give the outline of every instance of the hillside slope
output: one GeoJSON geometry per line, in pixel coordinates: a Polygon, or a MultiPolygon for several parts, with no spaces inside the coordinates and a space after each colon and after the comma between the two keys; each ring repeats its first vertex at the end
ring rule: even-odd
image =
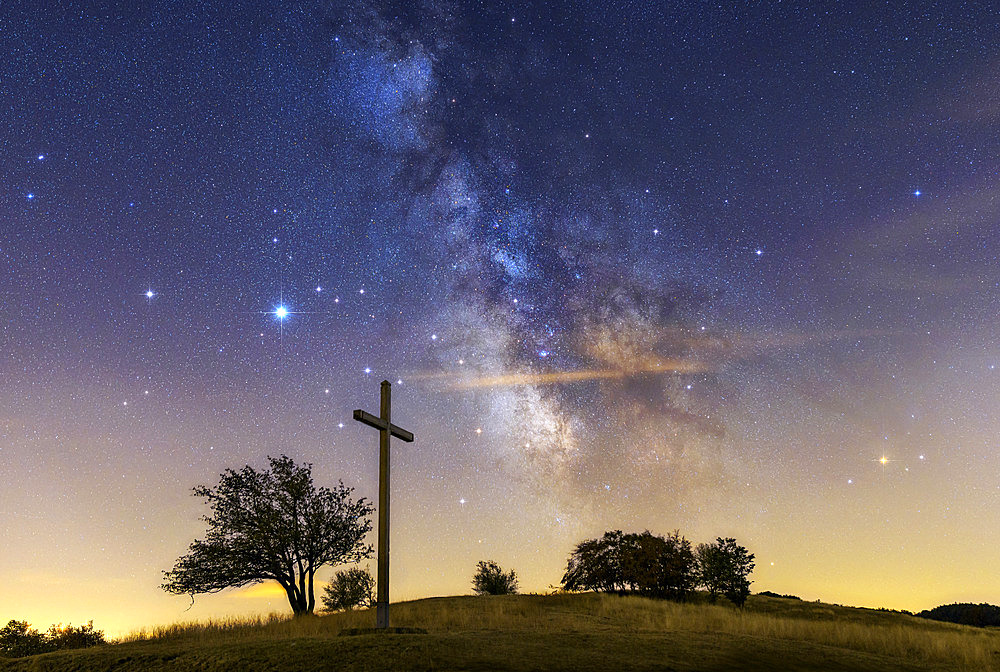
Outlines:
{"type": "Polygon", "coordinates": [[[288,670],[294,672],[330,670],[720,670],[1000,670],[1000,633],[923,620],[900,614],[757,596],[751,597],[745,610],[705,604],[681,604],[630,597],[583,594],[577,595],[436,598],[392,605],[393,626],[424,628],[427,634],[342,634],[346,629],[371,627],[373,616],[369,611],[298,619],[271,618],[257,622],[234,622],[170,626],[116,645],[0,661],[0,671],[141,671],[288,670]]]}

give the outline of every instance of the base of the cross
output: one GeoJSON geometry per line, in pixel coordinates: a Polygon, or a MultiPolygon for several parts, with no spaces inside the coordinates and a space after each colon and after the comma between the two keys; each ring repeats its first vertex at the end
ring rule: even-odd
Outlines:
{"type": "Polygon", "coordinates": [[[427,630],[423,628],[409,627],[392,627],[384,629],[366,628],[354,628],[342,630],[337,634],[340,636],[384,635],[389,634],[428,634],[427,630]]]}
{"type": "Polygon", "coordinates": [[[388,603],[376,603],[376,629],[387,629],[389,626],[389,607],[388,603]]]}

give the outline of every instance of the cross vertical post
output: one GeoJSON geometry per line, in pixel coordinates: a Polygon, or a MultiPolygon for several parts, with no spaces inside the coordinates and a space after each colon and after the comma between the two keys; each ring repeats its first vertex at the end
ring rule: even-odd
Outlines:
{"type": "Polygon", "coordinates": [[[389,533],[390,437],[394,436],[408,442],[413,442],[413,434],[391,423],[391,386],[388,380],[382,380],[380,392],[380,416],[376,417],[361,410],[354,410],[354,419],[379,430],[379,471],[378,556],[376,611],[376,629],[383,630],[389,628],[389,533]]]}
{"type": "Polygon", "coordinates": [[[389,575],[389,495],[390,461],[389,447],[390,437],[389,429],[391,406],[391,387],[389,382],[385,380],[381,383],[380,396],[380,419],[387,425],[379,431],[379,489],[377,577],[376,628],[381,630],[389,626],[389,615],[388,611],[389,599],[388,593],[389,575]]]}

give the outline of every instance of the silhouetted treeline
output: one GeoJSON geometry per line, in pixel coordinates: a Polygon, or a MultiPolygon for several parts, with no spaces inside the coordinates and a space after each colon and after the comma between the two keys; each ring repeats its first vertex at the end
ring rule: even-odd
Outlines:
{"type": "Polygon", "coordinates": [[[943,605],[917,613],[918,617],[934,620],[981,627],[990,626],[1000,626],[1000,607],[985,603],[980,604],[964,603],[954,603],[956,604],[943,605]]]}
{"type": "Polygon", "coordinates": [[[801,601],[802,598],[794,595],[786,594],[778,594],[774,592],[770,591],[760,591],[757,595],[769,597],[779,598],[786,599],[797,600],[801,601]]]}
{"type": "Polygon", "coordinates": [[[38,631],[25,621],[10,620],[0,631],[0,656],[13,658],[39,654],[64,649],[86,648],[106,643],[103,631],[94,629],[92,621],[78,627],[71,626],[53,625],[44,633],[38,631]]]}

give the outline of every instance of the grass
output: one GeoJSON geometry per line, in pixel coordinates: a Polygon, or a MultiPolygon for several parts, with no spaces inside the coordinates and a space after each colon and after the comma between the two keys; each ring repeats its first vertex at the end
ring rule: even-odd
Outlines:
{"type": "Polygon", "coordinates": [[[80,672],[182,670],[287,670],[305,672],[325,670],[524,670],[547,669],[578,670],[923,670],[967,672],[1000,669],[1000,632],[929,621],[902,614],[752,595],[745,609],[701,603],[683,604],[633,597],[586,594],[432,598],[391,606],[392,626],[423,628],[428,634],[367,634],[340,637],[340,632],[373,626],[374,615],[366,611],[294,619],[279,616],[170,625],[137,632],[109,646],[0,661],[0,671],[73,670],[80,672]]]}

